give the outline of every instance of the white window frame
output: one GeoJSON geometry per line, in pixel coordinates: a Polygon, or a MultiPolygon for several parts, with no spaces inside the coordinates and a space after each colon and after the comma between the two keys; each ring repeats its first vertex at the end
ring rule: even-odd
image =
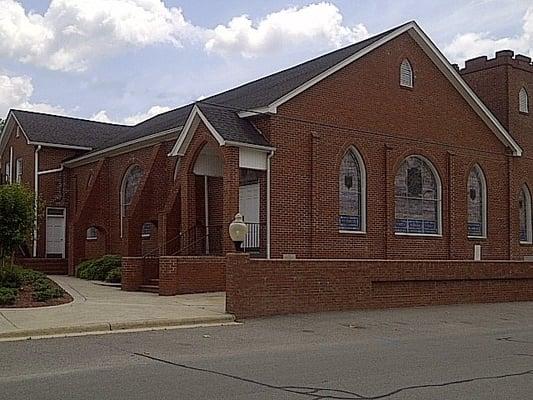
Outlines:
{"type": "MultiPolygon", "coordinates": [[[[339,233],[348,234],[366,234],[367,231],[366,226],[367,203],[366,198],[367,194],[366,187],[367,182],[366,171],[366,167],[362,157],[360,153],[355,146],[351,145],[343,154],[343,156],[341,159],[341,163],[344,158],[348,152],[351,152],[355,157],[359,165],[360,173],[361,187],[360,200],[361,202],[360,207],[361,211],[360,216],[361,220],[360,229],[355,231],[339,229],[339,233]]],[[[340,208],[340,203],[337,212],[339,216],[340,208]]],[[[339,223],[339,219],[337,216],[337,223],[339,223]]],[[[338,175],[340,172],[339,168],[338,175]]],[[[339,189],[340,192],[340,186],[339,189]]]]}
{"type": "Polygon", "coordinates": [[[400,65],[400,86],[403,87],[409,88],[413,88],[414,84],[414,77],[413,70],[412,66],[410,62],[406,57],[405,59],[403,59],[400,65]]]}
{"type": "Polygon", "coordinates": [[[123,238],[124,230],[124,220],[126,216],[125,206],[124,202],[125,200],[124,195],[125,195],[124,191],[127,178],[133,168],[137,167],[141,168],[141,172],[142,170],[144,175],[144,172],[141,166],[137,164],[131,164],[127,169],[123,176],[120,189],[120,205],[119,203],[120,208],[119,213],[120,211],[120,238],[123,238]]]}
{"type": "Polygon", "coordinates": [[[519,92],[519,112],[524,113],[529,113],[529,99],[527,90],[523,87],[522,87],[519,92]]]}
{"type": "Polygon", "coordinates": [[[91,226],[87,229],[86,234],[86,240],[91,241],[99,240],[98,239],[98,228],[95,226],[91,226]],[[94,231],[94,235],[90,235],[93,233],[94,231]]]}
{"type": "Polygon", "coordinates": [[[524,193],[525,206],[526,212],[526,241],[520,240],[520,244],[533,244],[533,237],[532,214],[532,203],[531,194],[527,185],[523,185],[521,189],[520,189],[522,193],[524,193]]]}
{"type": "MultiPolygon", "coordinates": [[[[435,179],[437,195],[436,199],[437,205],[437,234],[427,233],[403,232],[396,232],[396,192],[394,195],[394,232],[396,236],[408,236],[429,237],[442,238],[443,234],[442,211],[442,182],[440,176],[438,172],[431,161],[427,158],[421,155],[417,154],[413,154],[404,158],[399,165],[400,166],[408,159],[414,157],[421,159],[430,169],[433,174],[435,179]]],[[[395,179],[398,172],[398,169],[394,175],[395,179]]]]}
{"type": "Polygon", "coordinates": [[[16,160],[16,170],[15,179],[16,183],[20,184],[22,182],[23,170],[23,158],[19,158],[17,159],[16,160]]]}
{"type": "MultiPolygon", "coordinates": [[[[477,164],[475,164],[470,171],[467,182],[467,190],[468,188],[468,182],[470,175],[472,171],[477,170],[479,175],[481,179],[482,201],[482,235],[468,235],[469,239],[487,239],[487,185],[485,175],[482,168],[477,164]]],[[[467,205],[467,225],[468,223],[468,203],[467,205]]],[[[468,196],[467,201],[469,201],[469,197],[468,196]]],[[[467,195],[469,196],[469,192],[467,195]]],[[[467,231],[468,233],[468,226],[467,231]]]]}
{"type": "Polygon", "coordinates": [[[11,172],[10,173],[11,168],[10,163],[9,161],[4,164],[4,172],[5,182],[6,184],[10,183],[11,177],[10,178],[11,172]]]}

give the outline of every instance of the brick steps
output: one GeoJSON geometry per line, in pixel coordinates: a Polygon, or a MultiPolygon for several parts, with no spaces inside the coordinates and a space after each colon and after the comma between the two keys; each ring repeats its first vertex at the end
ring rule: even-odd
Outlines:
{"type": "Polygon", "coordinates": [[[148,280],[148,284],[142,285],[140,287],[140,291],[152,293],[159,293],[159,279],[155,278],[153,278],[148,280]]]}

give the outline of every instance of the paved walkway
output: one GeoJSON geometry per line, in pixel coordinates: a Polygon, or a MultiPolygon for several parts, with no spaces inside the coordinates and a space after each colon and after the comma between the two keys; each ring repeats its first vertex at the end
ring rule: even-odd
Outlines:
{"type": "Polygon", "coordinates": [[[75,334],[90,332],[105,332],[128,329],[145,329],[193,325],[229,323],[233,321],[233,316],[225,313],[225,293],[213,293],[173,296],[168,297],[150,293],[134,292],[125,292],[115,287],[104,286],[72,277],[62,276],[50,277],[72,295],[74,301],[64,305],[40,308],[14,309],[0,308],[0,340],[41,336],[75,334]]]}

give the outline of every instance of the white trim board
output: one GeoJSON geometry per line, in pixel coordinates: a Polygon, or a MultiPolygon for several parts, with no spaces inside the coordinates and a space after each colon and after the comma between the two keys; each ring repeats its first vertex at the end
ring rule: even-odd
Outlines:
{"type": "Polygon", "coordinates": [[[343,68],[402,34],[408,32],[426,53],[438,68],[446,77],[485,123],[504,145],[511,148],[514,156],[522,156],[522,149],[514,139],[507,131],[456,71],[436,46],[415,22],[412,21],[402,26],[401,26],[380,39],[301,85],[268,105],[249,110],[243,110],[237,114],[242,118],[244,118],[258,114],[270,113],[275,115],[278,107],[343,68]]]}
{"type": "Polygon", "coordinates": [[[203,122],[213,137],[220,146],[227,146],[244,147],[253,149],[266,151],[266,152],[274,150],[273,147],[251,144],[234,141],[228,141],[223,138],[212,125],[197,105],[194,105],[178,138],[172,150],[168,155],[171,156],[182,156],[186,154],[187,149],[201,120],[203,122]]]}

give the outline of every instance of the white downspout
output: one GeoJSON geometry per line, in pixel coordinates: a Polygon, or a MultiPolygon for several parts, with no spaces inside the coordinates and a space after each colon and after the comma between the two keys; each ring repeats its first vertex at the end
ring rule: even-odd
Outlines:
{"type": "Polygon", "coordinates": [[[266,256],[269,260],[271,257],[271,159],[274,154],[274,151],[271,151],[267,158],[267,191],[266,195],[267,195],[266,203],[267,210],[266,214],[267,222],[266,220],[267,226],[267,252],[266,256]]]}
{"type": "Polygon", "coordinates": [[[205,226],[206,242],[205,244],[206,248],[206,254],[209,255],[209,204],[208,195],[209,197],[208,190],[208,176],[204,174],[204,198],[205,216],[205,220],[206,228],[205,226]]]}
{"type": "Polygon", "coordinates": [[[34,201],[35,213],[35,222],[33,234],[33,258],[37,257],[37,237],[38,209],[39,183],[39,152],[41,149],[41,145],[37,145],[34,155],[34,187],[35,197],[34,201]]]}
{"type": "Polygon", "coordinates": [[[14,155],[13,147],[10,147],[10,153],[9,172],[9,183],[12,184],[13,182],[13,171],[14,167],[13,163],[14,155]]]}

